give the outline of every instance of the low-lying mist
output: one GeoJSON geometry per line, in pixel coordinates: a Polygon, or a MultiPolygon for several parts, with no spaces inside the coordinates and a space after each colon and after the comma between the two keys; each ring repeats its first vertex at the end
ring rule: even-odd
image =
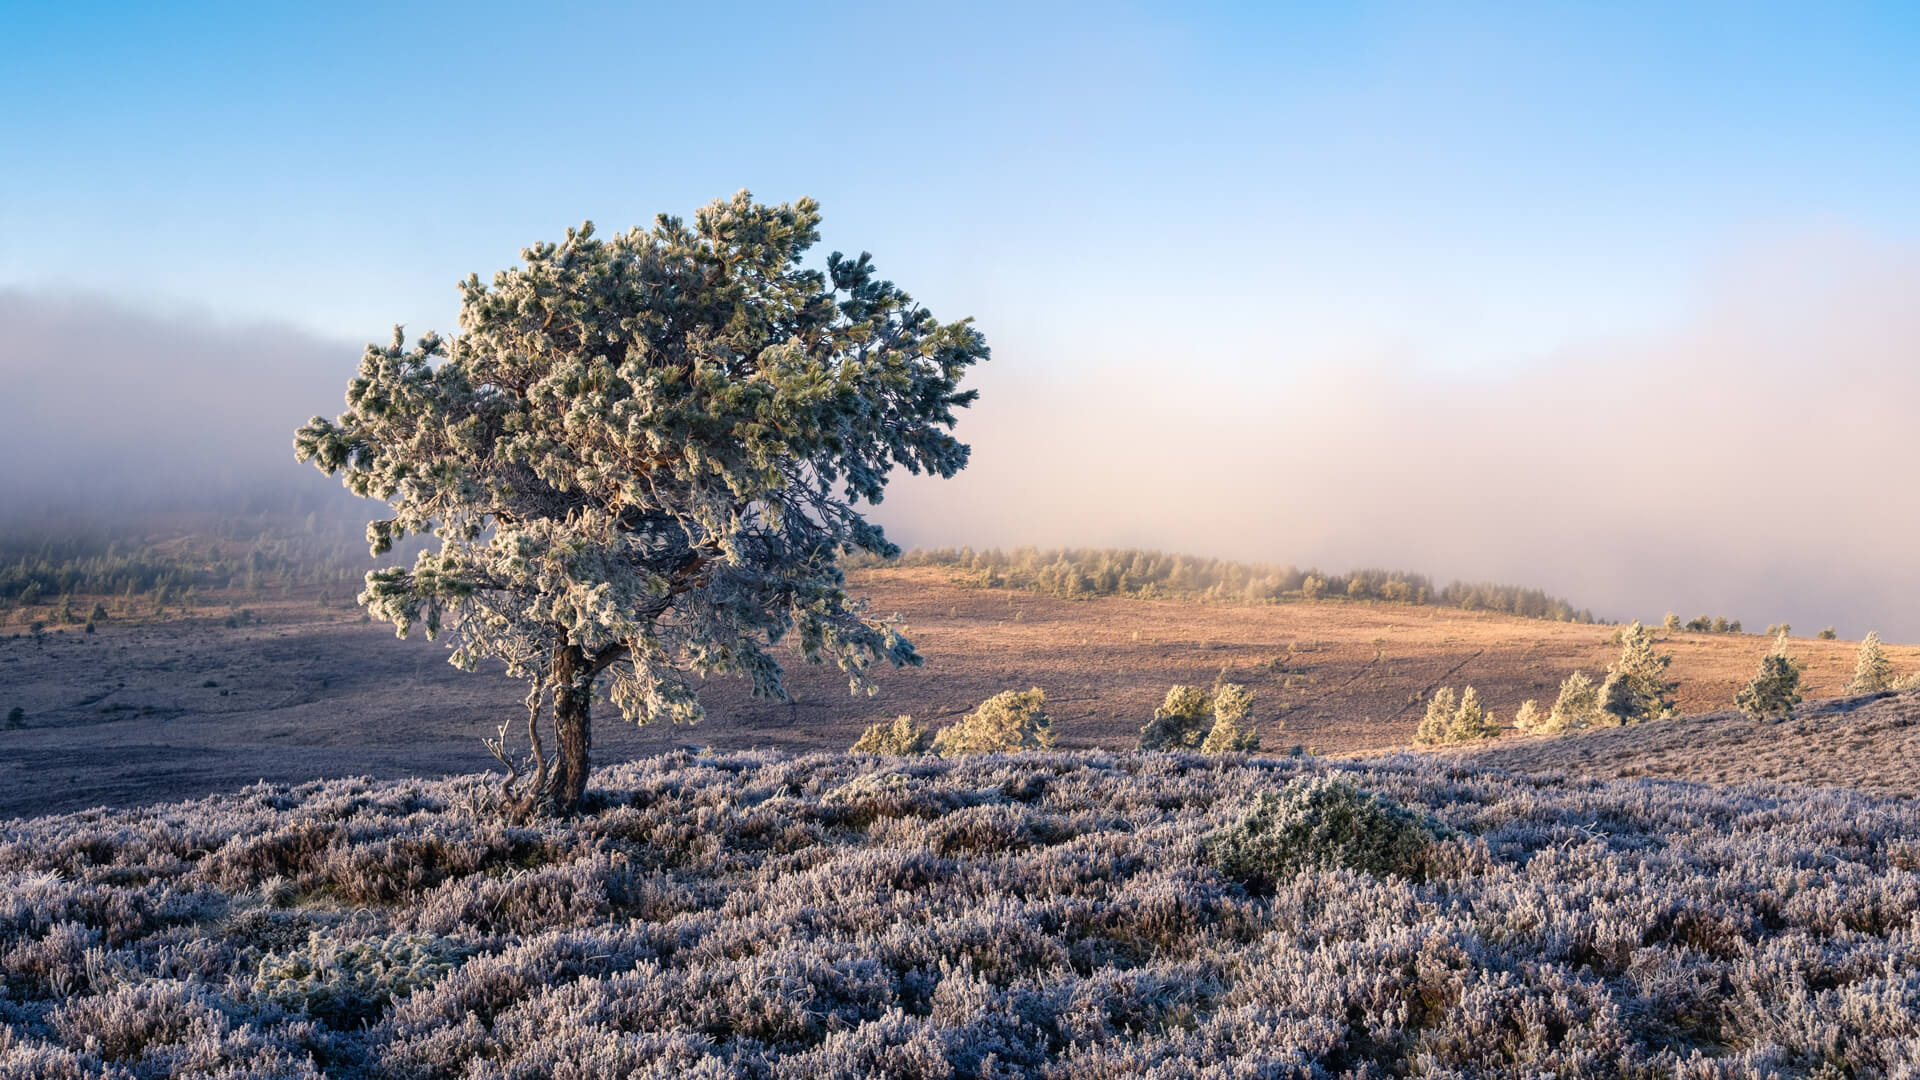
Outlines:
{"type": "MultiPolygon", "coordinates": [[[[992,312],[977,312],[997,355],[977,377],[983,395],[959,429],[975,449],[972,467],[952,481],[902,477],[876,515],[905,544],[1144,546],[1340,570],[1369,564],[1538,586],[1612,619],[1724,613],[1754,627],[1789,619],[1802,634],[1834,622],[1846,637],[1877,629],[1894,640],[1920,641],[1920,563],[1910,555],[1920,511],[1912,470],[1920,448],[1920,256],[1829,235],[1772,251],[1719,280],[1695,315],[1664,332],[1568,348],[1525,368],[1461,376],[1421,368],[1416,347],[1337,356],[1299,346],[1249,312],[1246,352],[1227,366],[1184,354],[1179,343],[1089,338],[1083,355],[1052,361],[994,333],[992,312]],[[1249,378],[1248,356],[1272,368],[1249,378]]],[[[359,513],[334,483],[292,460],[291,431],[310,415],[337,412],[360,349],[281,326],[225,326],[204,315],[155,314],[99,297],[0,291],[0,368],[10,407],[0,427],[0,504],[15,525],[58,508],[101,516],[266,499],[359,513]]]]}
{"type": "Polygon", "coordinates": [[[1753,628],[1788,619],[1802,635],[1833,622],[1849,638],[1873,629],[1904,641],[1920,640],[1920,562],[1912,554],[1920,517],[1920,304],[1920,257],[1830,236],[1779,249],[1720,280],[1698,314],[1665,333],[1569,348],[1527,369],[1475,376],[1436,374],[1395,356],[1290,356],[1277,333],[1250,331],[1272,363],[1318,374],[1251,382],[1170,350],[1148,362],[1115,361],[1097,378],[1049,379],[1045,363],[1003,347],[979,378],[984,396],[959,429],[975,449],[972,465],[956,480],[899,482],[878,515],[899,541],[918,544],[1147,546],[1327,567],[1400,566],[1446,577],[1525,582],[1617,619],[1728,614],[1753,628]]]}

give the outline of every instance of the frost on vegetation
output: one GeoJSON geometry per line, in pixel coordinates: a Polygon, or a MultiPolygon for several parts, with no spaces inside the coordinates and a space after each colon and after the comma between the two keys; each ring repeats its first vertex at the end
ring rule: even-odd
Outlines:
{"type": "Polygon", "coordinates": [[[405,997],[448,973],[464,959],[463,949],[443,939],[427,935],[401,934],[343,943],[314,931],[303,946],[260,960],[252,989],[262,997],[292,1010],[303,1011],[341,1028],[379,1016],[393,999],[405,997]]]}
{"type": "Polygon", "coordinates": [[[1389,799],[1364,792],[1342,778],[1314,777],[1294,780],[1278,792],[1265,792],[1237,822],[1210,835],[1205,842],[1208,858],[1223,874],[1244,884],[1269,889],[1303,870],[1344,868],[1382,877],[1393,874],[1411,878],[1421,875],[1425,858],[1436,837],[1435,830],[1419,816],[1389,799]]]}
{"type": "Polygon", "coordinates": [[[895,756],[912,756],[926,753],[933,747],[932,735],[924,725],[918,723],[909,715],[900,715],[895,720],[875,723],[868,728],[851,748],[851,752],[895,756]]]}
{"type": "Polygon", "coordinates": [[[938,731],[932,745],[935,752],[946,757],[974,754],[1044,749],[1052,746],[1057,738],[1051,720],[1045,710],[1046,694],[1037,687],[1026,691],[1005,691],[990,698],[960,720],[938,731]]]}
{"type": "Polygon", "coordinates": [[[1749,718],[1759,720],[1782,720],[1790,717],[1794,707],[1802,701],[1801,687],[1802,667],[1787,651],[1787,637],[1781,634],[1772,650],[1763,657],[1754,678],[1736,694],[1735,706],[1749,718]]]}
{"type": "Polygon", "coordinates": [[[1259,738],[1252,721],[1254,695],[1243,685],[1222,681],[1210,690],[1198,686],[1178,685],[1171,687],[1150,721],[1141,729],[1137,746],[1144,750],[1199,750],[1206,753],[1247,752],[1259,749],[1259,738]]]}
{"type": "Polygon", "coordinates": [[[1467,686],[1457,700],[1451,687],[1440,687],[1429,701],[1427,711],[1416,731],[1415,742],[1422,745],[1433,745],[1467,742],[1498,737],[1501,727],[1482,704],[1474,687],[1467,686]]]}
{"type": "Polygon", "coordinates": [[[1621,634],[1622,650],[1620,657],[1609,668],[1598,693],[1598,706],[1611,723],[1628,724],[1649,720],[1670,718],[1679,715],[1672,694],[1676,685],[1665,675],[1673,654],[1655,652],[1653,631],[1635,621],[1621,634]]]}
{"type": "Polygon", "coordinates": [[[1858,694],[1877,693],[1894,688],[1897,680],[1891,660],[1885,654],[1880,637],[1876,631],[1870,631],[1862,641],[1856,657],[1856,668],[1847,688],[1849,693],[1858,694]]]}
{"type": "Polygon", "coordinates": [[[1464,771],[1458,762],[1419,754],[1363,761],[1051,752],[947,758],[672,754],[609,767],[577,818],[522,828],[471,813],[487,779],[262,786],[190,803],[0,823],[0,1078],[334,1077],[951,1078],[1286,1077],[1909,1078],[1920,1051],[1920,802],[1773,784],[1742,788],[1464,771]]]}

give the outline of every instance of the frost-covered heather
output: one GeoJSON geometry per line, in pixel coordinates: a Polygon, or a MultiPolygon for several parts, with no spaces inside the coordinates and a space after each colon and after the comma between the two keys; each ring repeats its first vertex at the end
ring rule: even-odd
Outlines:
{"type": "Polygon", "coordinates": [[[1347,1076],[1920,1077],[1920,803],[1783,787],[1726,790],[1655,781],[1589,782],[1467,772],[1430,757],[1338,764],[1307,759],[1045,753],[956,759],[672,755],[604,771],[587,815],[570,823],[514,828],[474,814],[490,785],[484,779],[262,787],[197,803],[46,818],[0,826],[0,1076],[122,1076],[673,1077],[1232,1077],[1347,1076]],[[1207,864],[1205,838],[1267,790],[1324,771],[1445,823],[1419,883],[1316,867],[1248,893],[1207,864]]]}

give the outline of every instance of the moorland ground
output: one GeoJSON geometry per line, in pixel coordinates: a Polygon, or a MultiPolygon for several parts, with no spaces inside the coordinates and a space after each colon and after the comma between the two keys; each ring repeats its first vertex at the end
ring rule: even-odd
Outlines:
{"type": "Polygon", "coordinates": [[[484,810],[492,786],[476,778],[263,786],[189,803],[0,822],[0,1078],[584,1077],[892,1080],[1333,1077],[1910,1080],[1920,1053],[1920,949],[1916,942],[1920,809],[1913,801],[1775,784],[1727,787],[1463,770],[1436,754],[1361,761],[1088,751],[909,760],[850,754],[667,754],[605,769],[581,816],[516,828],[484,810]],[[1389,871],[1366,864],[1350,823],[1288,836],[1269,872],[1217,857],[1216,837],[1235,835],[1256,795],[1323,790],[1326,775],[1437,820],[1389,871]]]}
{"type": "MultiPolygon", "coordinates": [[[[1439,607],[1338,600],[1251,605],[1107,597],[1072,601],[1007,589],[961,587],[943,568],[859,570],[851,583],[882,614],[899,613],[927,661],[923,668],[879,671],[879,696],[852,697],[839,673],[789,659],[791,702],[754,700],[740,681],[717,679],[703,690],[709,717],[697,727],[633,727],[603,707],[594,730],[596,761],[606,764],[691,745],[723,749],[842,750],[874,721],[905,712],[937,727],[1001,690],[1040,686],[1065,748],[1128,748],[1172,683],[1210,683],[1221,672],[1253,689],[1265,747],[1303,746],[1328,755],[1406,746],[1434,687],[1474,685],[1503,722],[1528,697],[1550,704],[1561,678],[1577,668],[1597,677],[1617,654],[1607,626],[1560,623],[1439,607]]],[[[520,729],[522,687],[497,672],[464,673],[446,664],[444,647],[418,636],[405,642],[341,604],[323,610],[310,595],[282,601],[244,601],[259,620],[228,627],[226,605],[170,617],[0,638],[0,711],[22,707],[27,727],[0,732],[0,817],[185,798],[261,780],[288,782],[346,775],[392,777],[477,772],[494,764],[479,742],[504,721],[520,729]]],[[[1849,751],[1850,742],[1813,734],[1783,743],[1776,728],[1739,727],[1754,755],[1719,746],[1697,755],[1676,743],[1652,755],[1614,740],[1674,738],[1710,720],[1644,733],[1600,733],[1537,751],[1534,739],[1501,750],[1513,764],[1614,773],[1627,768],[1714,780],[1801,776],[1833,783],[1910,783],[1903,742],[1890,756],[1849,751]],[[1795,773],[1792,745],[1859,766],[1795,773]]],[[[1695,715],[1726,708],[1770,644],[1758,635],[1662,632],[1682,710],[1695,715]]],[[[1796,638],[1810,699],[1837,696],[1852,672],[1855,644],[1796,638]]],[[[1920,647],[1888,647],[1902,673],[1920,668],[1920,647]]]]}

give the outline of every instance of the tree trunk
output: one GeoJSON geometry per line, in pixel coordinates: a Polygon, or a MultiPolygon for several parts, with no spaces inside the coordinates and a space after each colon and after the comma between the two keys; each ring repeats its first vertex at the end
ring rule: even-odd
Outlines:
{"type": "Polygon", "coordinates": [[[583,651],[575,645],[565,645],[556,649],[554,664],[553,709],[554,723],[559,745],[558,774],[552,779],[553,809],[560,814],[576,813],[586,788],[590,767],[591,737],[590,724],[593,672],[583,651]]]}

